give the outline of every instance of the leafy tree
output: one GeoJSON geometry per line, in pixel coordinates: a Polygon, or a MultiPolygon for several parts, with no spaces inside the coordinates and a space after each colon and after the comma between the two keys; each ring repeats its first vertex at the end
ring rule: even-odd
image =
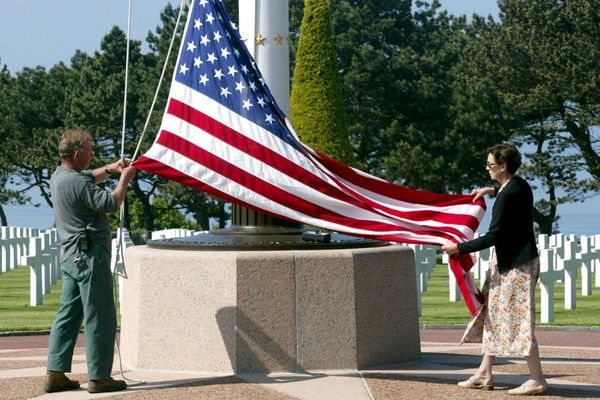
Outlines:
{"type": "Polygon", "coordinates": [[[299,135],[306,144],[334,158],[347,163],[351,163],[353,158],[344,116],[344,96],[342,83],[339,77],[329,15],[327,0],[305,0],[305,9],[301,29],[301,33],[293,79],[291,98],[291,118],[299,135]]]}
{"type": "MultiPolygon", "coordinates": [[[[469,82],[461,65],[464,48],[475,40],[476,32],[467,23],[465,17],[454,17],[441,10],[439,2],[434,0],[431,4],[418,1],[413,12],[411,1],[396,1],[378,0],[367,2],[335,0],[334,25],[338,46],[338,52],[347,94],[347,113],[351,119],[350,130],[355,152],[364,167],[370,172],[408,186],[438,192],[460,192],[485,179],[485,171],[473,161],[481,158],[485,148],[496,141],[497,128],[481,135],[480,116],[475,113],[467,116],[460,113],[466,106],[465,102],[478,103],[482,93],[469,89],[469,82]]],[[[493,104],[493,99],[486,99],[482,106],[493,104]]]]}
{"type": "Polygon", "coordinates": [[[534,0],[527,2],[508,0],[499,2],[501,13],[500,24],[493,24],[493,29],[479,38],[480,46],[478,51],[468,52],[465,56],[471,63],[470,72],[474,86],[486,87],[498,101],[490,110],[488,120],[500,117],[509,123],[504,125],[505,136],[518,143],[525,144],[526,155],[530,162],[523,170],[530,179],[539,181],[547,196],[536,203],[534,218],[542,233],[551,233],[556,226],[558,205],[568,202],[581,201],[600,188],[598,143],[600,138],[598,128],[600,86],[600,45],[595,37],[600,33],[598,8],[599,2],[575,1],[534,0]]]}
{"type": "Polygon", "coordinates": [[[207,230],[211,229],[209,222],[210,218],[217,217],[219,228],[224,228],[229,215],[225,210],[225,202],[186,186],[184,186],[176,182],[170,182],[162,188],[158,197],[162,203],[168,205],[168,209],[178,210],[193,217],[197,225],[194,229],[207,230]]]}
{"type": "Polygon", "coordinates": [[[535,126],[549,121],[567,134],[561,137],[572,144],[581,155],[580,167],[596,179],[600,181],[600,153],[598,145],[600,137],[597,127],[600,123],[600,43],[598,39],[600,32],[600,1],[576,0],[572,1],[536,0],[525,2],[514,0],[499,1],[503,29],[500,41],[497,61],[504,73],[500,77],[505,103],[513,103],[513,108],[518,109],[526,124],[535,126]]]}
{"type": "Polygon", "coordinates": [[[384,171],[382,160],[391,151],[390,143],[386,143],[383,133],[393,121],[402,118],[402,109],[410,103],[406,101],[409,87],[396,84],[404,75],[397,60],[399,55],[406,47],[409,35],[413,28],[411,12],[411,0],[392,1],[384,0],[365,1],[331,0],[332,23],[336,41],[339,69],[344,81],[346,97],[345,99],[349,130],[354,152],[362,167],[373,173],[382,176],[384,171]]]}
{"type": "MultiPolygon", "coordinates": [[[[10,153],[10,148],[4,145],[0,147],[0,225],[5,226],[8,224],[6,215],[2,206],[9,204],[22,204],[28,200],[21,191],[9,188],[9,185],[14,184],[14,168],[9,157],[10,153]]],[[[6,143],[14,128],[14,123],[12,101],[10,94],[14,80],[7,68],[5,64],[0,71],[0,143],[6,143]]]]}
{"type": "Polygon", "coordinates": [[[10,131],[4,143],[11,150],[7,152],[6,160],[14,167],[13,178],[19,177],[24,187],[20,190],[24,192],[34,188],[39,189],[41,196],[48,204],[52,205],[49,190],[49,180],[54,167],[57,163],[57,152],[56,148],[59,135],[62,130],[70,83],[70,70],[61,62],[48,71],[44,67],[26,68],[18,73],[9,92],[11,100],[11,114],[10,131]]]}
{"type": "MultiPolygon", "coordinates": [[[[153,209],[155,209],[157,217],[154,223],[155,229],[168,229],[173,228],[192,229],[196,229],[195,224],[187,220],[184,215],[177,209],[171,207],[164,198],[159,197],[153,199],[153,209]]],[[[133,196],[128,198],[130,215],[131,221],[131,225],[135,227],[143,227],[145,223],[145,212],[138,198],[133,196]]],[[[112,225],[115,226],[118,224],[118,217],[114,214],[109,216],[112,225]]],[[[143,231],[142,233],[145,237],[145,239],[149,239],[149,231],[143,231]]]]}

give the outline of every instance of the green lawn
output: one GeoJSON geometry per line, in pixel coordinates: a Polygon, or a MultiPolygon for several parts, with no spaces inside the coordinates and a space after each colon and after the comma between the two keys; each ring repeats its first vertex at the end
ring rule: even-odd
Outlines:
{"type": "Polygon", "coordinates": [[[35,307],[29,307],[29,297],[30,267],[21,266],[0,275],[0,331],[46,330],[50,328],[60,302],[60,296],[61,280],[52,289],[51,293],[44,296],[43,301],[43,305],[35,307]]]}
{"type": "Polygon", "coordinates": [[[22,266],[8,272],[0,274],[0,332],[15,331],[49,330],[51,326],[59,306],[62,284],[62,280],[58,280],[56,284],[53,286],[50,294],[44,295],[42,305],[33,308],[29,304],[30,267],[26,266],[22,266]]]}
{"type": "MultiPolygon", "coordinates": [[[[448,285],[448,269],[446,265],[439,265],[434,268],[434,272],[428,282],[428,291],[422,294],[422,315],[419,321],[423,324],[467,324],[471,317],[462,300],[454,303],[449,302],[448,285]]],[[[540,317],[541,305],[540,296],[541,289],[538,283],[536,287],[536,306],[537,322],[539,326],[547,325],[560,326],[600,326],[600,288],[592,287],[592,296],[581,297],[581,279],[578,275],[576,302],[576,310],[564,310],[564,285],[560,283],[555,284],[555,306],[554,310],[555,320],[549,324],[540,324],[540,317]]]]}
{"type": "MultiPolygon", "coordinates": [[[[60,291],[62,283],[60,279],[52,289],[52,293],[44,296],[43,305],[36,307],[29,307],[29,267],[19,267],[7,273],[0,274],[0,331],[15,331],[46,330],[50,328],[60,302],[60,291]]],[[[422,316],[419,321],[423,324],[466,324],[470,318],[469,314],[462,300],[454,303],[449,302],[448,287],[448,271],[446,265],[437,265],[428,283],[428,290],[422,296],[422,316]]],[[[555,321],[549,325],[564,326],[600,326],[600,288],[592,288],[593,296],[585,297],[580,296],[580,277],[579,279],[576,303],[577,308],[573,310],[564,310],[564,289],[562,284],[555,284],[555,321]]],[[[538,323],[539,319],[540,304],[539,295],[540,290],[538,285],[537,301],[538,323]]]]}

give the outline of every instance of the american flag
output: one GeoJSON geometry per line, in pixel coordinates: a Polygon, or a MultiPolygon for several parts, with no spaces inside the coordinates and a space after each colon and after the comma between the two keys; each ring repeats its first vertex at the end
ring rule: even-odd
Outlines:
{"type": "MultiPolygon", "coordinates": [[[[448,239],[457,242],[471,239],[485,211],[485,202],[472,203],[472,196],[438,194],[414,190],[391,183],[345,165],[302,144],[289,121],[276,103],[257,67],[220,0],[194,0],[190,8],[166,109],[158,135],[152,147],[134,163],[136,168],[165,177],[259,212],[338,232],[367,238],[407,243],[442,245],[448,239]]],[[[474,314],[481,304],[482,298],[468,271],[474,263],[469,255],[451,257],[451,266],[469,310],[474,314]]]]}

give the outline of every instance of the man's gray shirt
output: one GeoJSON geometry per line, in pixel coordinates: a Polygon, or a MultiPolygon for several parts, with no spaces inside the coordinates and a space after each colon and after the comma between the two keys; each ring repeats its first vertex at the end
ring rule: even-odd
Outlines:
{"type": "Polygon", "coordinates": [[[111,193],[97,185],[91,171],[87,170],[80,172],[65,167],[59,166],[53,174],[50,181],[50,186],[55,216],[55,221],[61,243],[61,262],[65,261],[68,257],[77,251],[77,245],[80,238],[86,239],[86,232],[88,242],[96,242],[102,245],[110,254],[111,246],[111,232],[106,213],[118,211],[116,199],[111,193]]]}

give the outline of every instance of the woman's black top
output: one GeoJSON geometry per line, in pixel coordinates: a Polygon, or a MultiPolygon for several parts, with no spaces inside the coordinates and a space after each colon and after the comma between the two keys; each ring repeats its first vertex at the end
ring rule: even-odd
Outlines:
{"type": "Polygon", "coordinates": [[[492,210],[492,217],[488,232],[484,235],[473,240],[458,244],[459,253],[472,253],[495,245],[499,272],[502,273],[536,258],[538,253],[533,228],[533,193],[528,183],[520,177],[514,176],[498,195],[492,210]]]}

